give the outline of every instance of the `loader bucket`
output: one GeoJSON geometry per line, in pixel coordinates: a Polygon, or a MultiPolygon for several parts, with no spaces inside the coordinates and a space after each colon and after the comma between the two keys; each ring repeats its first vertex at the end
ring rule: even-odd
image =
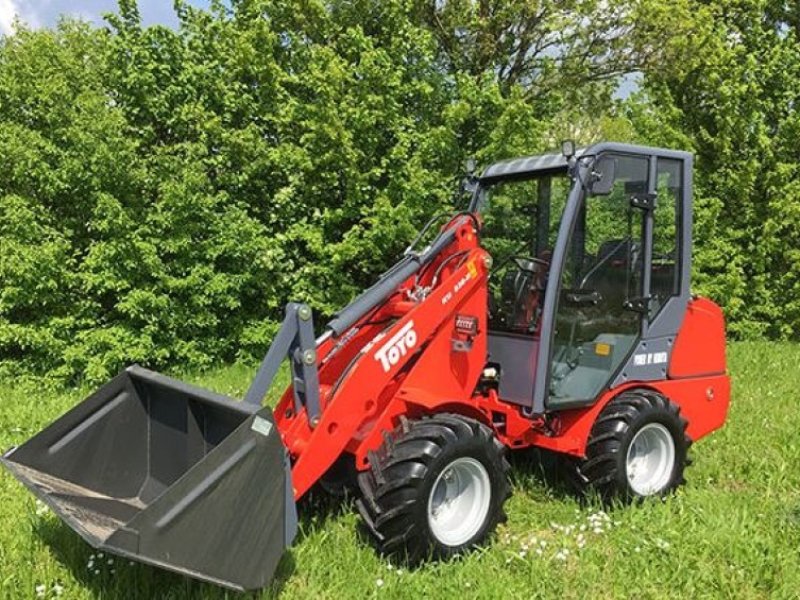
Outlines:
{"type": "Polygon", "coordinates": [[[239,590],[259,589],[269,583],[283,553],[295,536],[297,520],[286,453],[269,409],[241,403],[133,365],[23,445],[6,453],[0,460],[32,492],[94,548],[239,590]]]}

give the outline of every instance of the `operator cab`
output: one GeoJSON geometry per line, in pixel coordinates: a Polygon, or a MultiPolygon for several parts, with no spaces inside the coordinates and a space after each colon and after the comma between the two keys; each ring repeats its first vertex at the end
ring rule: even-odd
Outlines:
{"type": "Polygon", "coordinates": [[[604,389],[628,375],[626,369],[638,344],[656,333],[660,339],[675,335],[680,323],[673,315],[682,315],[688,298],[689,223],[684,219],[690,199],[690,154],[618,144],[599,144],[570,159],[559,153],[492,164],[481,176],[470,207],[482,215],[481,244],[494,257],[489,283],[489,309],[488,362],[500,366],[499,397],[533,412],[582,406],[593,403],[604,389]]]}

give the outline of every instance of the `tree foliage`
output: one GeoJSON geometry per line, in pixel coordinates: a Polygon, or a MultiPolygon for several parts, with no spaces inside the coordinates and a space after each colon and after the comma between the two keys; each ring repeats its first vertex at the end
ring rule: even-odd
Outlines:
{"type": "Polygon", "coordinates": [[[390,263],[429,216],[450,205],[463,158],[474,154],[483,162],[551,149],[560,138],[636,140],[695,149],[699,157],[697,272],[699,287],[724,303],[736,334],[792,337],[800,322],[800,275],[800,202],[795,187],[797,115],[797,17],[793,2],[742,0],[707,3],[698,1],[500,0],[236,0],[200,10],[177,1],[180,27],[142,26],[135,0],[122,0],[103,28],[65,19],[55,29],[31,30],[19,24],[16,34],[0,39],[0,299],[0,372],[49,372],[62,379],[102,380],[125,363],[201,367],[213,361],[259,356],[271,339],[287,299],[309,300],[323,318],[347,301],[390,263]],[[642,89],[624,102],[614,97],[620,76],[641,72],[642,89]]]}
{"type": "Polygon", "coordinates": [[[679,132],[686,145],[694,149],[697,157],[696,282],[699,289],[718,299],[725,307],[731,331],[740,336],[767,336],[777,338],[796,338],[800,328],[800,199],[797,185],[799,120],[796,109],[800,94],[800,53],[795,4],[776,0],[723,0],[701,5],[699,19],[706,23],[702,37],[691,42],[695,49],[687,62],[671,72],[649,72],[645,78],[663,131],[679,132]]]}

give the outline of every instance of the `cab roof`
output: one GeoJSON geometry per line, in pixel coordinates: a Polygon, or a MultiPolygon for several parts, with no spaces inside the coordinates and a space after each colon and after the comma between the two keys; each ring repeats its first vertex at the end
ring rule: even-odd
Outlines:
{"type": "MultiPolygon", "coordinates": [[[[537,173],[553,173],[566,172],[568,165],[567,159],[560,153],[540,155],[516,158],[497,162],[491,165],[484,170],[479,179],[483,182],[490,183],[493,179],[520,178],[537,173]]],[[[607,151],[646,156],[658,156],[691,162],[693,156],[689,152],[614,142],[601,142],[576,150],[576,157],[596,155],[601,152],[607,151]]]]}

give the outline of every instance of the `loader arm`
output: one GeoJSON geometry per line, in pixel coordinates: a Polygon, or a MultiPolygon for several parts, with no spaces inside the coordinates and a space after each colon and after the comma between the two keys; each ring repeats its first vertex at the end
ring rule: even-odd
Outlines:
{"type": "MultiPolygon", "coordinates": [[[[401,402],[396,395],[403,382],[436,337],[445,336],[450,344],[455,316],[466,299],[478,296],[483,299],[474,316],[485,322],[485,283],[490,256],[479,247],[474,219],[463,217],[451,222],[434,246],[435,255],[421,267],[412,270],[401,263],[381,280],[393,282],[392,293],[378,302],[366,301],[364,296],[355,302],[369,307],[357,319],[346,309],[332,322],[331,333],[321,337],[318,350],[320,412],[317,418],[310,414],[307,407],[296,408],[294,382],[285,392],[274,412],[277,425],[292,461],[292,480],[296,499],[302,497],[326,472],[345,451],[361,457],[356,468],[367,468],[366,453],[375,448],[362,446],[365,439],[372,440],[371,432],[387,411],[393,413],[401,402]]],[[[485,343],[472,347],[474,357],[469,368],[458,370],[459,394],[471,395],[485,361],[485,343]]]]}

